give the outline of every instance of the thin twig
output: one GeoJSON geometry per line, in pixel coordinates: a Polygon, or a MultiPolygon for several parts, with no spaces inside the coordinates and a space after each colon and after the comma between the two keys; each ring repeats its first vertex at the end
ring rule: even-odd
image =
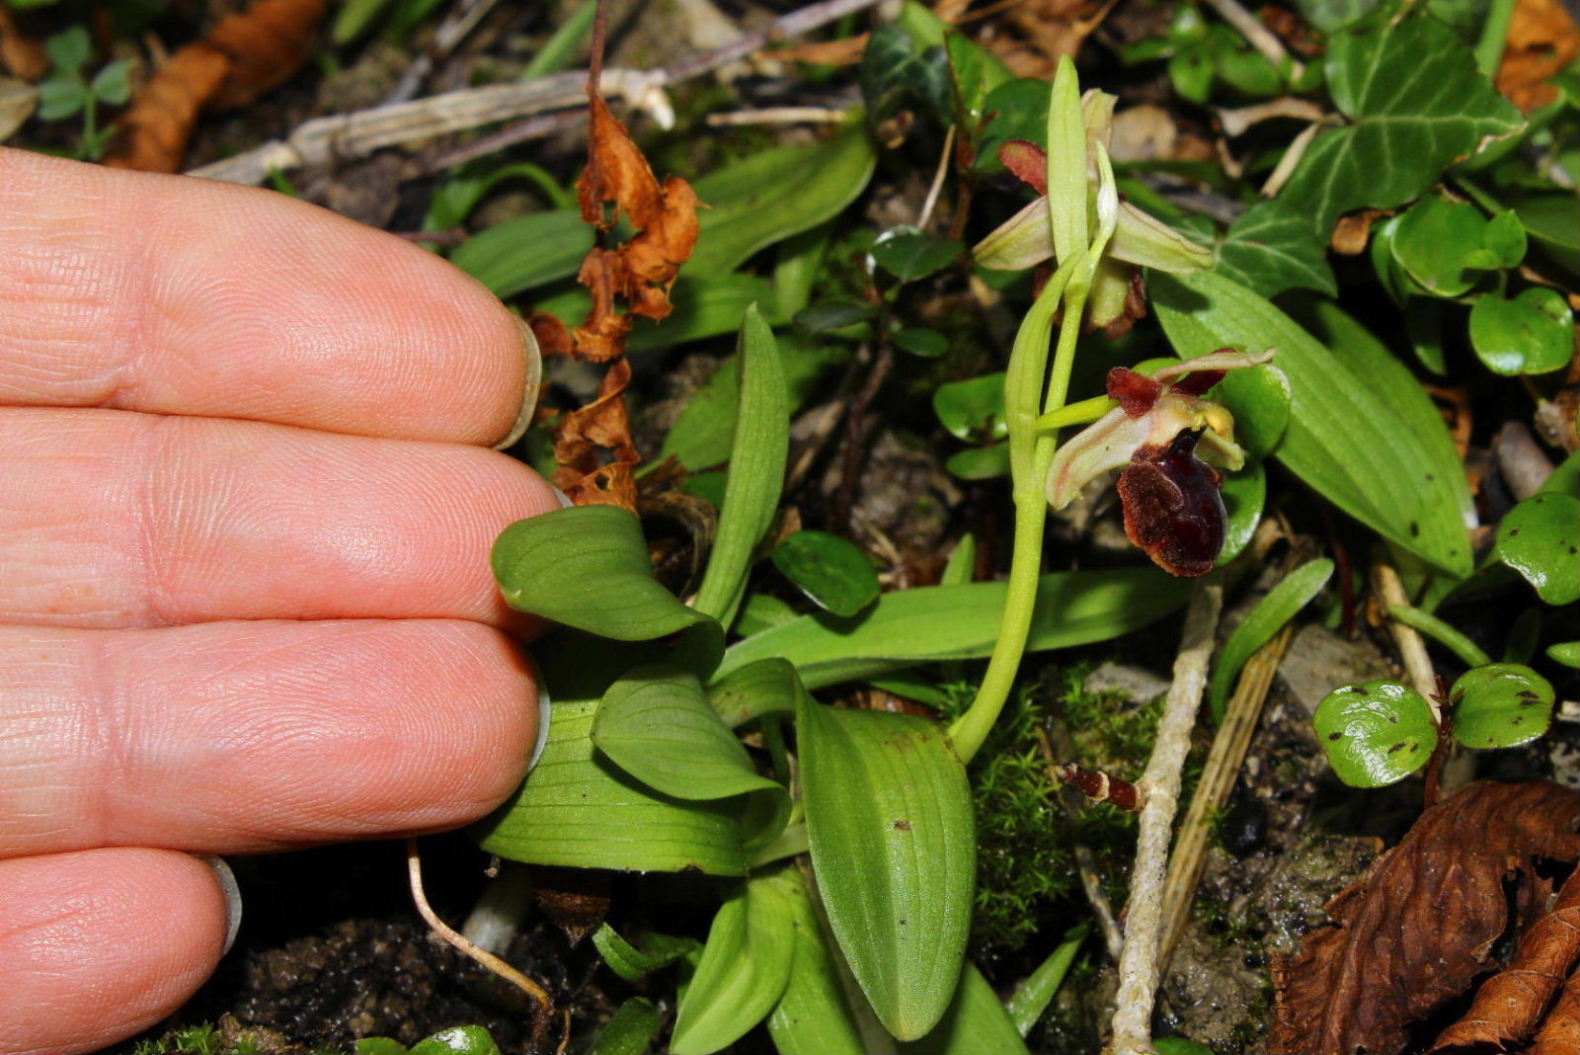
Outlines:
{"type": "Polygon", "coordinates": [[[1324,127],[1326,121],[1314,121],[1292,139],[1272,172],[1260,190],[1261,196],[1269,198],[1274,197],[1293,174],[1295,169],[1318,132],[1324,127]]]}
{"type": "Polygon", "coordinates": [[[1322,121],[1327,115],[1321,106],[1309,100],[1291,96],[1287,96],[1260,103],[1237,108],[1218,108],[1217,113],[1225,135],[1231,138],[1236,138],[1255,125],[1264,121],[1279,118],[1294,118],[1310,122],[1322,121]]]}
{"type": "Polygon", "coordinates": [[[1303,64],[1289,56],[1281,41],[1253,15],[1234,0],[1205,0],[1209,5],[1277,69],[1282,70],[1285,62],[1289,63],[1290,80],[1298,80],[1304,72],[1303,64]]]}
{"type": "Polygon", "coordinates": [[[866,430],[866,412],[892,370],[894,359],[894,349],[888,340],[881,340],[873,366],[862,386],[851,401],[845,420],[845,445],[842,453],[841,476],[831,519],[837,531],[847,531],[862,459],[863,435],[866,430]]]}
{"type": "Polygon", "coordinates": [[[1183,763],[1189,751],[1191,734],[1205,686],[1223,595],[1222,583],[1214,576],[1196,585],[1186,614],[1180,650],[1174,663],[1173,678],[1147,769],[1139,783],[1146,792],[1146,803],[1140,815],[1137,848],[1126,909],[1124,941],[1118,970],[1119,983],[1110,1050],[1116,1055],[1143,1055],[1152,1051],[1150,1026],[1159,974],[1158,955],[1162,921],[1162,897],[1173,821],[1176,812],[1183,763]]]}
{"type": "Polygon", "coordinates": [[[916,226],[924,231],[927,226],[940,195],[948,170],[956,135],[956,127],[952,122],[946,133],[939,161],[932,181],[917,220],[916,226]]]}
{"type": "Polygon", "coordinates": [[[394,88],[383,101],[386,105],[408,101],[414,96],[437,62],[445,60],[496,4],[498,0],[461,0],[457,7],[451,10],[435,32],[432,46],[413,60],[394,88]]]}
{"type": "MultiPolygon", "coordinates": [[[[1414,688],[1428,701],[1435,724],[1441,724],[1442,718],[1438,701],[1436,675],[1423,638],[1415,629],[1395,619],[1388,619],[1388,626],[1398,648],[1407,674],[1414,688]]],[[[1412,603],[1396,570],[1382,561],[1377,561],[1371,569],[1372,585],[1384,606],[1408,606],[1412,603]]]]}
{"type": "MultiPolygon", "coordinates": [[[[379,149],[412,143],[505,121],[585,106],[585,72],[567,71],[527,81],[452,92],[403,103],[319,118],[304,123],[283,140],[273,140],[227,160],[190,171],[191,175],[253,185],[262,184],[273,172],[287,172],[306,165],[322,165],[338,159],[364,157],[379,149]]],[[[603,69],[600,81],[604,93],[623,96],[635,106],[659,109],[663,88],[714,71],[774,41],[804,33],[851,13],[875,5],[880,0],[820,0],[748,33],[728,45],[653,71],[603,69]]],[[[444,157],[446,167],[548,134],[564,124],[549,124],[535,118],[510,127],[444,157]]]]}
{"type": "Polygon", "coordinates": [[[554,1011],[552,1000],[544,987],[497,956],[481,948],[453,929],[439,917],[427,900],[423,885],[420,853],[416,837],[407,837],[406,844],[410,889],[415,906],[422,917],[439,937],[462,953],[525,993],[536,1005],[533,1030],[534,1047],[539,1049],[542,1036],[554,1011]]]}
{"type": "Polygon", "coordinates": [[[1236,782],[1275,673],[1293,635],[1293,625],[1287,625],[1247,661],[1228,705],[1173,849],[1163,894],[1163,931],[1158,958],[1159,970],[1166,968],[1188,920],[1205,859],[1210,817],[1225,805],[1236,782]]]}
{"type": "Polygon", "coordinates": [[[706,118],[706,124],[711,127],[798,124],[841,124],[849,118],[849,112],[841,109],[811,106],[786,106],[749,110],[732,111],[710,114],[706,118]]]}

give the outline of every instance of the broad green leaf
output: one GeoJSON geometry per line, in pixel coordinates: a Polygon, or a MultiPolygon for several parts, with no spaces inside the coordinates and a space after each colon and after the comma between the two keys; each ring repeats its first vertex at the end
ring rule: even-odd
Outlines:
{"type": "Polygon", "coordinates": [[[1158,1055],[1214,1055],[1213,1049],[1207,1045],[1186,1037],[1174,1036],[1153,1038],[1153,1047],[1158,1055]]]}
{"type": "MultiPolygon", "coordinates": [[[[718,677],[761,659],[778,655],[794,664],[808,690],[869,677],[930,661],[989,656],[998,635],[1006,588],[1002,581],[912,589],[883,595],[861,618],[846,620],[823,615],[804,616],[736,643],[725,655],[718,677]]],[[[1027,651],[1079,646],[1126,635],[1183,606],[1191,585],[1148,567],[1110,570],[1055,573],[1042,576],[1027,651]]]]}
{"type": "Polygon", "coordinates": [[[933,406],[940,423],[953,435],[960,440],[1003,439],[1008,433],[1004,401],[1004,372],[995,372],[966,380],[939,385],[933,392],[933,406]]]}
{"type": "Polygon", "coordinates": [[[776,657],[769,657],[736,669],[709,685],[707,691],[710,704],[727,727],[734,728],[768,714],[787,716],[793,714],[799,687],[799,682],[794,666],[787,661],[776,657]]]}
{"type": "Polygon", "coordinates": [[[1215,664],[1209,686],[1209,698],[1215,722],[1223,721],[1229,694],[1240,671],[1253,654],[1267,642],[1327,584],[1334,570],[1334,563],[1325,557],[1305,563],[1279,582],[1244,618],[1228,638],[1215,664]]]}
{"type": "Polygon", "coordinates": [[[1538,192],[1516,199],[1513,203],[1514,210],[1528,234],[1573,271],[1580,263],[1580,207],[1574,194],[1566,192],[1538,192]]]}
{"type": "Polygon", "coordinates": [[[1521,127],[1521,114],[1476,71],[1472,50],[1451,29],[1431,18],[1414,17],[1347,28],[1330,36],[1324,67],[1333,102],[1352,124],[1318,134],[1283,190],[1280,201],[1310,217],[1317,234],[1326,240],[1340,214],[1361,207],[1389,209],[1409,201],[1431,187],[1450,163],[1473,154],[1484,137],[1508,135],[1521,127]]]}
{"type": "Polygon", "coordinates": [[[76,24],[61,32],[50,36],[45,40],[44,50],[54,70],[68,72],[80,70],[93,55],[93,44],[85,24],[76,24]]]}
{"type": "Polygon", "coordinates": [[[880,588],[875,569],[865,553],[849,540],[827,532],[804,530],[788,535],[772,552],[773,564],[817,605],[837,616],[853,617],[878,597],[880,588]]]}
{"type": "Polygon", "coordinates": [[[521,788],[491,816],[473,827],[473,834],[487,852],[531,864],[638,871],[697,871],[719,875],[743,875],[748,860],[741,833],[742,799],[691,803],[655,793],[600,756],[590,736],[598,698],[611,680],[608,642],[560,632],[539,645],[548,690],[554,701],[545,751],[521,788]],[[572,690],[560,686],[577,678],[590,682],[572,690]]]}
{"type": "Polygon", "coordinates": [[[636,944],[627,941],[605,921],[591,934],[594,946],[612,971],[627,982],[637,983],[650,974],[680,960],[701,947],[700,943],[690,937],[677,937],[654,932],[644,933],[636,944]]]}
{"type": "Polygon", "coordinates": [[[1473,668],[1458,678],[1450,691],[1450,700],[1457,700],[1451,732],[1454,738],[1468,748],[1500,748],[1516,746],[1544,735],[1551,723],[1555,693],[1552,684],[1527,666],[1511,663],[1494,663],[1473,668]]]}
{"type": "Polygon", "coordinates": [[[1224,403],[1235,416],[1235,438],[1250,458],[1264,459],[1277,449],[1288,428],[1292,412],[1292,390],[1289,378],[1276,362],[1229,372],[1208,397],[1224,403]]]}
{"type": "Polygon", "coordinates": [[[974,165],[980,172],[998,172],[1004,169],[998,149],[1012,139],[1022,139],[1046,148],[1049,93],[1047,81],[1035,78],[1019,78],[1000,85],[990,92],[985,104],[985,111],[989,118],[974,165]]]}
{"type": "Polygon", "coordinates": [[[886,232],[872,245],[871,253],[877,265],[904,281],[912,281],[925,277],[943,269],[962,257],[966,249],[960,239],[936,237],[915,229],[898,228],[886,232]]]}
{"type": "Polygon", "coordinates": [[[753,792],[766,792],[781,800],[786,816],[789,802],[782,786],[758,773],[745,749],[713,709],[694,673],[674,666],[661,665],[636,668],[614,683],[599,703],[590,734],[595,745],[620,768],[654,790],[679,799],[707,801],[753,792]]]}
{"type": "Polygon", "coordinates": [[[968,962],[963,967],[952,999],[945,1015],[927,1035],[918,1040],[898,1045],[900,1055],[979,1055],[990,1052],[994,1055],[1027,1055],[1028,1050],[1015,1023],[989,984],[976,967],[968,962]]]}
{"type": "Polygon", "coordinates": [[[1234,560],[1249,544],[1261,522],[1266,496],[1266,472],[1262,461],[1250,461],[1241,472],[1225,474],[1221,492],[1227,514],[1224,545],[1217,564],[1222,566],[1234,560]]]}
{"type": "Polygon", "coordinates": [[[675,1055],[708,1055],[732,1043],[767,1016],[779,1001],[788,983],[797,939],[790,881],[782,872],[755,876],[738,887],[717,912],[695,974],[679,1004],[670,1050],[675,1055]]]}
{"type": "Polygon", "coordinates": [[[865,1055],[866,1050],[843,987],[835,960],[827,945],[808,891],[798,875],[787,870],[784,874],[797,880],[788,892],[797,937],[788,985],[766,1024],[780,1055],[865,1055]]]}
{"type": "Polygon", "coordinates": [[[1277,348],[1276,363],[1291,385],[1291,420],[1274,456],[1340,508],[1389,539],[1455,575],[1466,576],[1472,568],[1467,530],[1468,490],[1445,427],[1408,371],[1348,316],[1325,303],[1316,310],[1330,337],[1328,348],[1266,300],[1217,274],[1151,275],[1154,304],[1169,340],[1183,357],[1196,357],[1226,346],[1250,349],[1277,348]],[[1350,337],[1363,337],[1355,347],[1345,344],[1350,337]]]}
{"type": "Polygon", "coordinates": [[[99,70],[90,83],[90,89],[99,102],[115,106],[125,105],[131,95],[131,60],[121,59],[109,63],[99,70]]]}
{"type": "Polygon", "coordinates": [[[590,1055],[644,1055],[650,1050],[661,1023],[659,1007],[646,997],[631,997],[623,1002],[600,1029],[588,1049],[590,1055]]]}
{"type": "MultiPolygon", "coordinates": [[[[688,470],[695,471],[722,464],[729,460],[734,440],[740,399],[738,358],[732,356],[725,360],[704,385],[695,392],[664,440],[658,460],[673,456],[688,470]]],[[[842,346],[832,343],[820,343],[797,333],[787,332],[776,335],[793,408],[799,406],[812,394],[825,372],[848,359],[848,353],[842,346]]]]}
{"type": "Polygon", "coordinates": [[[1021,1038],[1027,1036],[1044,1013],[1059,989],[1090,929],[1087,923],[1083,922],[1071,928],[1051,954],[1023,981],[1019,984],[1003,1006],[1021,1038]]]}
{"type": "Polygon", "coordinates": [[[970,925],[975,868],[975,850],[971,798],[966,774],[940,725],[914,716],[825,706],[802,693],[796,726],[806,818],[818,889],[838,945],[879,1020],[897,1038],[915,1040],[935,1027],[949,1006],[956,987],[970,925]]]}
{"type": "Polygon", "coordinates": [[[1267,201],[1254,206],[1231,225],[1217,250],[1216,271],[1269,299],[1290,288],[1310,289],[1332,296],[1337,296],[1336,280],[1326,258],[1325,246],[1314,232],[1308,217],[1295,212],[1281,201],[1267,201]]]}
{"type": "Polygon", "coordinates": [[[829,221],[784,240],[778,247],[773,282],[775,298],[782,312],[792,317],[808,305],[812,290],[822,270],[826,256],[834,235],[834,222],[829,221]]]}
{"type": "Polygon", "coordinates": [[[582,220],[578,209],[563,209],[526,215],[485,229],[458,246],[450,256],[451,262],[485,284],[497,296],[505,298],[548,282],[574,275],[594,243],[593,229],[582,220]]]}
{"type": "Polygon", "coordinates": [[[800,328],[812,333],[837,333],[848,330],[876,316],[879,307],[871,302],[851,300],[827,300],[812,304],[797,313],[793,321],[800,328]]]}
{"type": "Polygon", "coordinates": [[[775,596],[761,593],[752,593],[746,598],[734,628],[735,632],[744,637],[753,635],[764,630],[794,622],[801,615],[789,603],[775,596]]]}
{"type": "Polygon", "coordinates": [[[728,626],[745,594],[747,574],[757,549],[773,523],[784,481],[789,444],[790,395],[774,335],[755,308],[749,308],[742,322],[737,347],[742,372],[740,401],[733,441],[728,480],[713,549],[694,607],[728,626]]]}
{"type": "Polygon", "coordinates": [[[80,80],[64,78],[51,78],[38,84],[38,108],[36,114],[39,119],[46,122],[65,119],[79,112],[90,99],[87,87],[80,80]]]}
{"type": "Polygon", "coordinates": [[[696,181],[694,189],[699,199],[709,207],[699,213],[700,235],[694,252],[682,272],[699,282],[727,274],[761,249],[834,218],[863,191],[875,166],[875,152],[864,125],[858,122],[843,129],[833,138],[819,144],[778,147],[755,154],[696,181]]]}
{"type": "Polygon", "coordinates": [[[1318,738],[1337,775],[1345,783],[1355,787],[1378,787],[1394,783],[1427,764],[1436,744],[1437,728],[1427,701],[1412,688],[1392,680],[1379,680],[1337,688],[1320,702],[1313,719],[1318,738]]]}
{"type": "Polygon", "coordinates": [[[344,44],[360,35],[379,14],[392,3],[392,0],[346,0],[339,10],[332,28],[332,38],[335,44],[344,44]]]}
{"type": "Polygon", "coordinates": [[[939,580],[939,585],[949,586],[966,585],[974,580],[977,549],[976,536],[967,532],[951,551],[939,580]]]}
{"type": "Polygon", "coordinates": [[[1517,505],[1505,515],[1499,526],[1495,551],[1499,560],[1513,568],[1531,584],[1544,602],[1554,605],[1568,604],[1580,598],[1580,499],[1571,494],[1539,493],[1517,505]]]}
{"type": "Polygon", "coordinates": [[[1426,292],[1439,297],[1456,297],[1468,291],[1482,276],[1488,261],[1476,261],[1476,254],[1482,250],[1488,221],[1479,209],[1468,203],[1454,201],[1433,195],[1418,201],[1406,211],[1392,229],[1391,251],[1396,262],[1426,292]]]}
{"type": "Polygon", "coordinates": [[[530,612],[563,625],[621,641],[644,641],[667,636],[695,626],[703,636],[723,638],[713,618],[681,603],[655,580],[640,523],[633,514],[614,506],[596,505],[560,509],[510,525],[495,542],[492,553],[493,571],[507,602],[518,610],[530,612]]]}
{"type": "Polygon", "coordinates": [[[957,122],[964,123],[961,134],[975,137],[985,116],[989,93],[1000,85],[1012,79],[1013,75],[999,58],[961,34],[950,32],[945,39],[954,91],[957,122]]]}
{"type": "Polygon", "coordinates": [[[1508,300],[1498,293],[1489,293],[1477,299],[1470,313],[1469,329],[1471,344],[1478,358],[1493,372],[1507,376],[1549,373],[1566,367],[1574,353],[1576,321],[1562,294],[1547,287],[1533,287],[1508,300]]]}
{"type": "Polygon", "coordinates": [[[441,1030],[419,1041],[410,1048],[411,1055],[500,1055],[500,1049],[486,1028],[476,1025],[464,1025],[441,1030]]]}
{"type": "Polygon", "coordinates": [[[1509,210],[1496,213],[1489,221],[1483,235],[1483,247],[1494,267],[1507,269],[1517,267],[1525,257],[1528,245],[1525,229],[1516,213],[1509,210]]]}

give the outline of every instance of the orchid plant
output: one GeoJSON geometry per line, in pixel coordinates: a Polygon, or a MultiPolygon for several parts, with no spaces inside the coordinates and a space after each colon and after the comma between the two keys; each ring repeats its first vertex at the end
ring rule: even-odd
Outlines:
{"type": "Polygon", "coordinates": [[[1065,506],[1090,480],[1128,463],[1119,483],[1128,537],[1172,575],[1200,575],[1212,570],[1223,543],[1225,515],[1218,489],[1222,478],[1196,451],[1231,471],[1243,464],[1244,454],[1235,443],[1229,410],[1202,397],[1228,370],[1259,366],[1272,356],[1227,350],[1158,370],[1152,377],[1122,367],[1110,373],[1107,396],[1066,405],[1077,340],[1083,325],[1122,333],[1142,310],[1138,265],[1183,274],[1210,266],[1213,253],[1119,199],[1108,150],[1115,97],[1096,90],[1081,94],[1074,65],[1065,58],[1055,75],[1049,111],[1047,153],[1024,141],[1011,141],[1000,153],[1008,168],[1038,191],[1040,196],[976,246],[976,262],[988,268],[1021,269],[1051,260],[1056,264],[1018,330],[1005,378],[1005,407],[1015,519],[1014,542],[1000,633],[976,699],[950,730],[956,752],[966,762],[978,751],[1008,699],[1033,620],[1047,508],[1065,506]],[[1091,424],[1061,449],[1057,438],[1061,428],[1091,424]],[[1060,317],[1056,346],[1052,328],[1060,317]]]}

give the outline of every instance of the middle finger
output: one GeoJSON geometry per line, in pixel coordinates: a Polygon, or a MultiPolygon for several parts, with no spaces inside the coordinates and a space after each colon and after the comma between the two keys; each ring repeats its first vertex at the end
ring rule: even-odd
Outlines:
{"type": "Polygon", "coordinates": [[[488,549],[508,523],[558,507],[552,489],[526,466],[497,452],[459,445],[330,434],[265,423],[159,416],[117,410],[0,408],[0,623],[106,628],[150,627],[219,620],[436,617],[517,625],[489,574],[488,549]]]}

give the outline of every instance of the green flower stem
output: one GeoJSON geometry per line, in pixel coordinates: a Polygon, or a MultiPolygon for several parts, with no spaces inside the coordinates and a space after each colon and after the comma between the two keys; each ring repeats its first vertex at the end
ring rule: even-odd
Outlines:
{"type": "Polygon", "coordinates": [[[1388,605],[1388,611],[1390,616],[1399,622],[1411,627],[1447,648],[1469,666],[1475,667],[1492,663],[1491,657],[1463,634],[1438,618],[1420,609],[1406,605],[1388,605]]]}

